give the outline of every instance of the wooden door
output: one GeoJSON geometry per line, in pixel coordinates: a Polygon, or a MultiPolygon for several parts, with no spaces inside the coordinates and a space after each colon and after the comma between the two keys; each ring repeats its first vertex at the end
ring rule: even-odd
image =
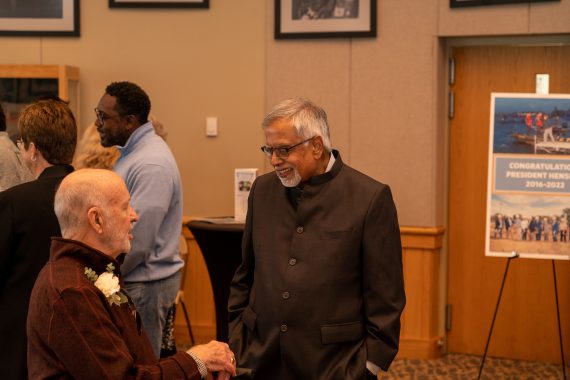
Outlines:
{"type": "MultiPolygon", "coordinates": [[[[507,259],[484,256],[486,191],[490,101],[490,92],[520,92],[533,93],[535,89],[535,74],[550,73],[550,93],[570,93],[570,46],[532,47],[492,47],[454,48],[452,54],[455,61],[455,83],[452,87],[455,97],[455,115],[450,125],[450,142],[448,302],[452,307],[451,330],[447,334],[448,352],[475,354],[483,354],[507,259]]],[[[552,265],[552,260],[513,259],[510,266],[489,349],[489,356],[555,362],[560,363],[560,356],[552,265]]],[[[566,364],[570,357],[570,273],[568,261],[555,261],[566,364]]]]}

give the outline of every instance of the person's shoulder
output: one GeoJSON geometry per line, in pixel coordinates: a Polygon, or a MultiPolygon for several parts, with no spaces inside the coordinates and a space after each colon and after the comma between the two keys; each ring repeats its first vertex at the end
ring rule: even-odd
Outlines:
{"type": "Polygon", "coordinates": [[[9,140],[7,141],[0,139],[0,156],[1,158],[0,165],[14,165],[19,162],[18,159],[18,155],[19,155],[18,151],[14,149],[15,145],[9,140]]]}
{"type": "Polygon", "coordinates": [[[172,151],[166,142],[158,136],[154,134],[149,134],[144,137],[132,150],[126,158],[132,161],[135,161],[143,165],[153,164],[158,165],[170,165],[174,159],[172,151]]]}
{"type": "Polygon", "coordinates": [[[347,179],[356,183],[360,187],[372,189],[381,189],[388,188],[390,187],[386,184],[377,180],[366,174],[345,164],[344,164],[339,174],[346,177],[347,179]]]}
{"type": "Polygon", "coordinates": [[[254,186],[257,188],[266,188],[270,186],[276,186],[274,185],[283,186],[280,181],[278,177],[274,171],[270,171],[272,172],[265,173],[256,177],[254,181],[254,186]]]}
{"type": "Polygon", "coordinates": [[[276,173],[274,172],[276,171],[271,171],[257,176],[256,181],[261,182],[271,182],[278,178],[276,173]]]}
{"type": "Polygon", "coordinates": [[[17,200],[21,198],[27,198],[31,194],[36,193],[39,186],[36,179],[31,181],[22,183],[9,188],[5,190],[0,192],[0,199],[4,200],[9,199],[13,200],[17,200]]]}
{"type": "Polygon", "coordinates": [[[80,262],[76,258],[68,256],[63,256],[54,260],[52,256],[42,270],[46,270],[45,276],[49,277],[55,290],[59,293],[69,290],[78,291],[90,291],[94,290],[93,282],[89,279],[85,273],[87,267],[80,262]]]}

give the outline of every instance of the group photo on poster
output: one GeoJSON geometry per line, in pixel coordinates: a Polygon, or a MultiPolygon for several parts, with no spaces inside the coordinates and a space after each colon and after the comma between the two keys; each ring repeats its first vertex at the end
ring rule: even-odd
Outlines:
{"type": "Polygon", "coordinates": [[[508,257],[517,255],[521,257],[552,259],[570,259],[570,162],[570,95],[505,94],[493,93],[491,98],[487,208],[487,218],[486,255],[508,257]]]}

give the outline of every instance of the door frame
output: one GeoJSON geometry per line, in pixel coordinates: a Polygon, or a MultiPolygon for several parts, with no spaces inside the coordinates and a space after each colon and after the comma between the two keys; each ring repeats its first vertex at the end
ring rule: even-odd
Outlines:
{"type": "Polygon", "coordinates": [[[439,318],[439,332],[444,338],[443,352],[447,354],[446,310],[449,280],[448,275],[448,266],[449,214],[450,206],[449,202],[450,168],[451,163],[450,150],[451,119],[449,118],[451,85],[449,71],[453,48],[462,47],[491,46],[517,46],[521,47],[540,46],[570,46],[570,34],[561,34],[557,35],[523,36],[463,37],[458,36],[440,37],[439,42],[443,52],[440,64],[445,69],[438,71],[438,88],[439,104],[443,104],[436,114],[437,119],[443,129],[444,147],[443,158],[443,192],[443,215],[445,234],[441,250],[438,312],[439,318]]]}

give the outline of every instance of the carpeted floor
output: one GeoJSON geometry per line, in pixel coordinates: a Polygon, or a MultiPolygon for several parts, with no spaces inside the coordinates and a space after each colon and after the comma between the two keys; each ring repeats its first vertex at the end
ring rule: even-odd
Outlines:
{"type": "MultiPolygon", "coordinates": [[[[451,380],[477,379],[481,362],[481,357],[472,355],[454,354],[449,354],[441,358],[430,360],[408,359],[395,360],[387,373],[380,374],[378,379],[385,380],[399,379],[406,380],[430,380],[434,379],[451,380]]],[[[514,380],[546,380],[563,379],[562,366],[558,364],[509,360],[487,357],[481,378],[487,380],[503,379],[514,380]]],[[[566,377],[570,379],[570,368],[566,367],[566,377]]]]}
{"type": "MultiPolygon", "coordinates": [[[[473,380],[477,379],[482,358],[480,356],[460,354],[447,354],[441,358],[428,360],[416,359],[395,359],[387,373],[381,372],[378,377],[379,380],[473,380]]],[[[512,360],[487,357],[481,377],[482,380],[564,380],[561,364],[512,360]]],[[[179,350],[187,350],[191,345],[187,342],[183,343],[179,340],[175,340],[179,350]]],[[[566,378],[570,380],[570,367],[566,367],[566,378]]]]}

